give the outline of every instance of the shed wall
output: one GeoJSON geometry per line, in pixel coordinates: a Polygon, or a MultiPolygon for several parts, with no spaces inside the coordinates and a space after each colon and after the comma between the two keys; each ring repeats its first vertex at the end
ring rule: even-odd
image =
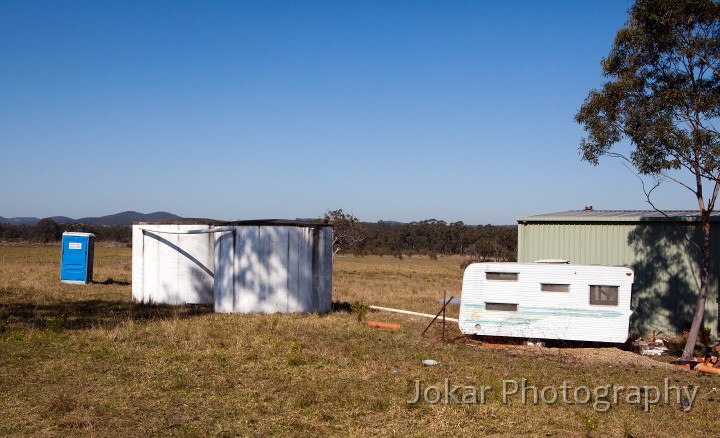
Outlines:
{"type": "MultiPolygon", "coordinates": [[[[681,334],[692,319],[699,288],[699,267],[700,253],[690,241],[701,243],[701,230],[699,224],[691,222],[650,221],[598,222],[573,222],[569,220],[560,222],[524,221],[518,226],[518,262],[530,262],[542,259],[564,259],[576,264],[622,265],[632,267],[635,272],[635,282],[633,286],[633,305],[634,313],[631,319],[632,330],[641,333],[659,331],[671,335],[681,334]]],[[[713,222],[711,231],[713,252],[711,257],[710,282],[705,312],[705,325],[712,329],[714,336],[718,336],[718,281],[720,267],[717,262],[720,258],[720,224],[713,222]]]]}

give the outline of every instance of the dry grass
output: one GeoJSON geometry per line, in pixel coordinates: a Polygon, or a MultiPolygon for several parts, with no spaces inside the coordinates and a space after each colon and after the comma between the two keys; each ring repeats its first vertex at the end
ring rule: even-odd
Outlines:
{"type": "MultiPolygon", "coordinates": [[[[391,256],[380,257],[376,256],[360,257],[336,257],[333,281],[334,291],[333,299],[337,301],[351,302],[362,302],[374,305],[435,314],[439,309],[438,300],[442,300],[445,291],[448,299],[453,296],[459,297],[462,283],[462,271],[460,267],[463,257],[441,257],[436,260],[421,256],[406,257],[402,260],[391,256]]],[[[448,306],[449,316],[457,317],[458,306],[448,306]]]]}
{"type": "MultiPolygon", "coordinates": [[[[714,429],[719,402],[714,388],[719,379],[670,369],[665,364],[612,349],[540,349],[529,347],[486,348],[460,337],[456,327],[451,330],[452,342],[438,342],[436,329],[425,338],[418,335],[428,321],[393,314],[373,313],[367,317],[402,324],[400,331],[372,329],[345,311],[322,315],[218,315],[197,307],[138,306],[131,303],[129,249],[97,248],[95,283],[85,286],[60,284],[57,264],[27,262],[26,256],[49,256],[59,248],[0,248],[5,260],[0,269],[0,435],[29,436],[145,436],[150,435],[195,436],[339,435],[350,436],[456,436],[462,434],[497,436],[683,436],[714,429]],[[584,385],[661,385],[666,377],[675,385],[699,385],[698,400],[688,413],[675,404],[653,406],[647,413],[632,404],[620,403],[605,413],[594,411],[591,405],[501,403],[502,381],[524,379],[537,386],[584,385]],[[453,385],[492,386],[485,403],[472,405],[408,404],[416,379],[427,385],[441,385],[447,377],[453,385]],[[421,359],[437,359],[439,366],[422,367],[421,359]]],[[[344,302],[358,301],[427,312],[436,312],[443,289],[455,295],[461,286],[460,259],[344,258],[336,260],[333,299],[344,302]]]]}

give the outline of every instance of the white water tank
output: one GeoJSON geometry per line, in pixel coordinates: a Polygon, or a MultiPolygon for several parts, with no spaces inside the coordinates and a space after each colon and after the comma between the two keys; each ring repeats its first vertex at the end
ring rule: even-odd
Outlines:
{"type": "Polygon", "coordinates": [[[213,304],[214,254],[214,234],[183,234],[189,231],[212,228],[209,223],[187,223],[186,219],[176,221],[158,221],[161,223],[139,223],[133,225],[132,266],[132,293],[134,301],[144,303],[173,304],[213,304]]]}
{"type": "Polygon", "coordinates": [[[288,313],[329,312],[332,304],[332,226],[321,222],[270,220],[227,222],[192,219],[138,223],[133,226],[133,299],[138,302],[174,304],[194,303],[213,304],[216,312],[263,313],[288,313]]]}

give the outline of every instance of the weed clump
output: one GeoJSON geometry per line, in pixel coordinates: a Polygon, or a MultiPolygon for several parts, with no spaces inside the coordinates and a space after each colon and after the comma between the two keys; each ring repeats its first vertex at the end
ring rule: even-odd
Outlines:
{"type": "Polygon", "coordinates": [[[305,359],[302,353],[301,348],[301,344],[293,340],[290,345],[290,351],[286,357],[286,363],[291,366],[297,366],[305,364],[305,359]]]}
{"type": "Polygon", "coordinates": [[[359,322],[362,322],[365,318],[369,309],[368,304],[360,301],[355,301],[351,306],[351,311],[356,317],[359,322]]]}

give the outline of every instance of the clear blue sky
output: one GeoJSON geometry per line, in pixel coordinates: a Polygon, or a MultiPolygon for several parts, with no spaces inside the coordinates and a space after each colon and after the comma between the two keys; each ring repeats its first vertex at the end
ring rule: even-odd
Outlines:
{"type": "MultiPolygon", "coordinates": [[[[618,161],[606,159],[597,168],[580,160],[577,150],[583,131],[572,119],[590,90],[602,84],[600,61],[609,51],[615,34],[627,18],[628,1],[226,1],[62,1],[0,0],[0,216],[98,216],[128,210],[147,212],[166,210],[183,216],[234,219],[316,217],[339,207],[366,221],[439,219],[476,224],[511,224],[521,216],[593,206],[597,209],[648,209],[638,178],[618,161]]],[[[658,206],[671,209],[697,208],[690,194],[666,184],[657,197],[658,206]]]]}

